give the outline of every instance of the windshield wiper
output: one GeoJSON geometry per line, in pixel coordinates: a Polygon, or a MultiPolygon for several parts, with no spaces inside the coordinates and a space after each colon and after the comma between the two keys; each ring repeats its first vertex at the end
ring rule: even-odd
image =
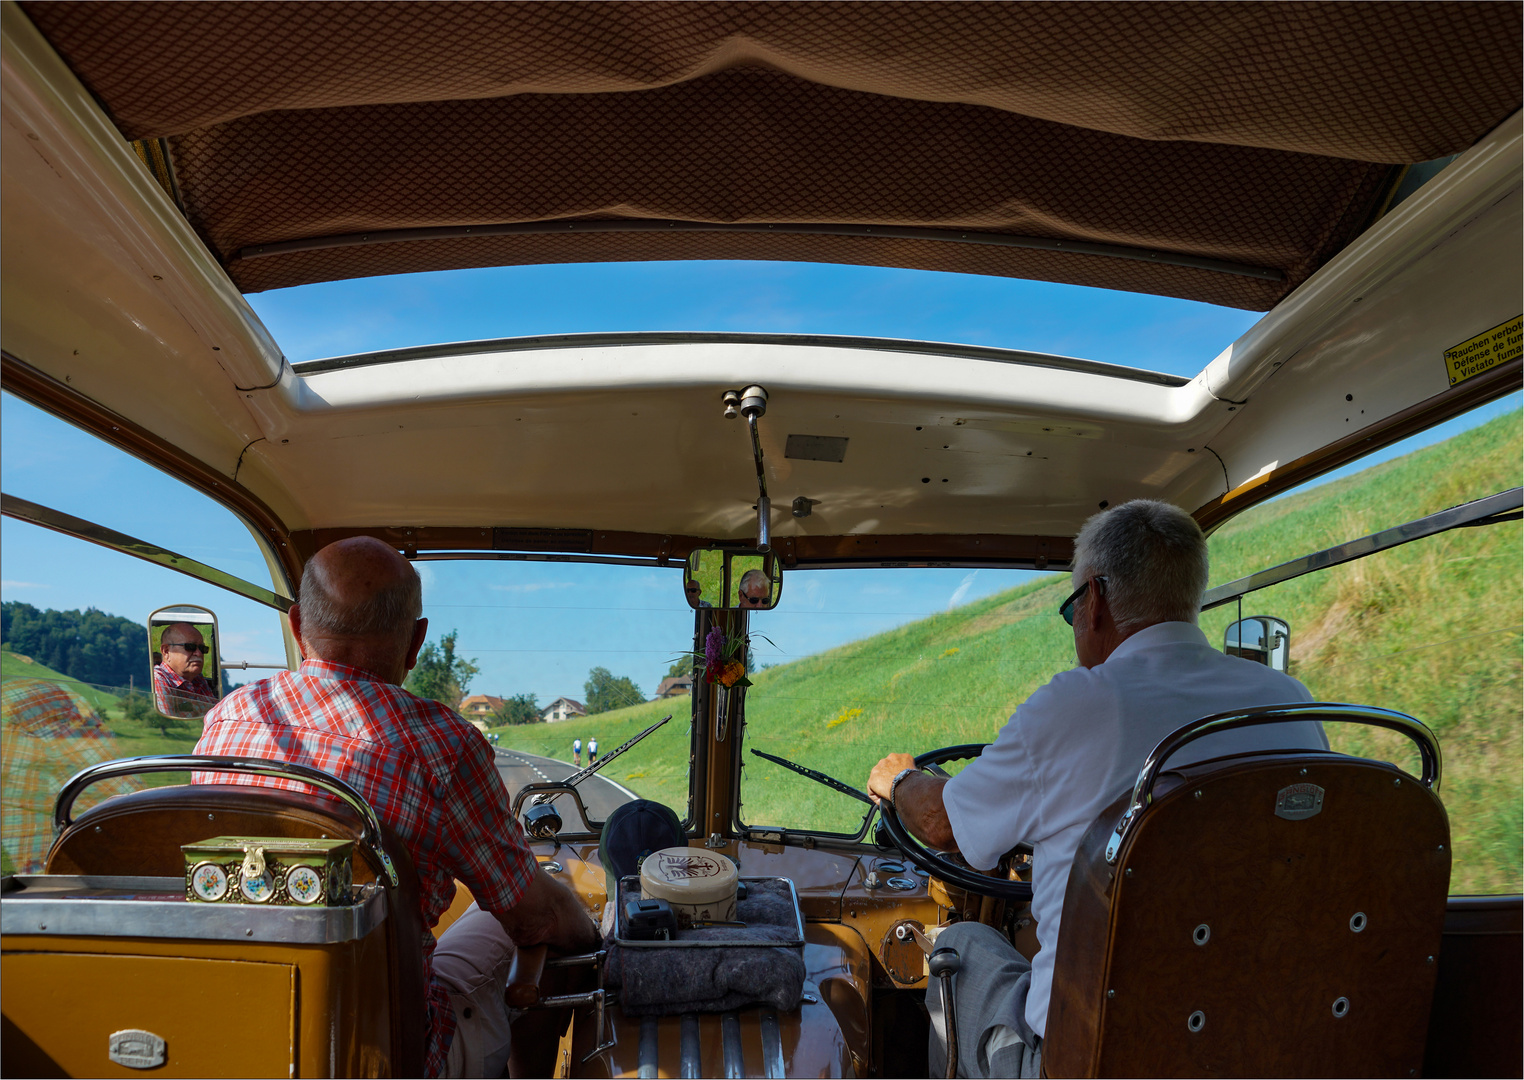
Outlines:
{"type": "Polygon", "coordinates": [[[788,769],[867,804],[871,807],[876,805],[873,799],[866,793],[818,771],[799,765],[787,760],[752,748],[751,753],[788,769]]]}
{"type": "MultiPolygon", "coordinates": [[[[669,715],[633,737],[598,761],[567,777],[560,783],[575,787],[580,782],[593,775],[616,758],[672,719],[672,714],[669,715]]],[[[555,798],[560,792],[536,795],[532,805],[539,805],[555,798]]]]}

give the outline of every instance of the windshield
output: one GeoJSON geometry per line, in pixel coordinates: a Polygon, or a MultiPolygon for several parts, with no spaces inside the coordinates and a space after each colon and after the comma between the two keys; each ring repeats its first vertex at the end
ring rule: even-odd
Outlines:
{"type": "MultiPolygon", "coordinates": [[[[1068,575],[1024,571],[909,568],[872,571],[830,570],[787,573],[781,608],[752,617],[754,675],[747,696],[746,745],[818,770],[861,790],[874,763],[891,751],[917,753],[941,746],[992,741],[1002,722],[1042,681],[1073,664],[1071,635],[1056,610],[1068,588],[1068,575]]],[[[742,771],[741,818],[748,825],[856,834],[868,808],[859,801],[747,753],[742,771]]]]}
{"type": "MultiPolygon", "coordinates": [[[[511,796],[527,785],[563,780],[669,715],[673,719],[577,787],[592,820],[600,820],[632,795],[672,806],[681,820],[689,818],[689,769],[691,705],[687,682],[671,676],[691,663],[694,617],[683,596],[681,568],[526,562],[416,562],[423,580],[424,614],[430,621],[429,640],[407,684],[411,691],[451,703],[496,746],[498,768],[511,796]]],[[[584,830],[571,801],[557,800],[568,833],[584,830]]]]}

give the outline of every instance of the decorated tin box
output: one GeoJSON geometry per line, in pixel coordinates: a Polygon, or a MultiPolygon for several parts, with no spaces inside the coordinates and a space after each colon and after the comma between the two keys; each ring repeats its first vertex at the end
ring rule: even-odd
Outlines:
{"type": "Polygon", "coordinates": [[[320,906],[342,905],[350,903],[353,840],[222,836],[182,846],[186,869],[186,899],[193,902],[320,906]]]}
{"type": "Polygon", "coordinates": [[[696,922],[726,922],[735,920],[738,871],[734,863],[722,854],[701,848],[675,847],[653,852],[642,862],[640,876],[641,892],[644,897],[663,899],[669,903],[680,927],[687,927],[696,922]]]}

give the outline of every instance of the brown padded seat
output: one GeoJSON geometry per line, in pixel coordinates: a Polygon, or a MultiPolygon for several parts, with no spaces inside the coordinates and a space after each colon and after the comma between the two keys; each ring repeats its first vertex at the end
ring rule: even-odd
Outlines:
{"type": "MultiPolygon", "coordinates": [[[[153,788],[111,798],[84,812],[56,839],[46,861],[46,874],[184,876],[184,859],[179,846],[221,835],[361,839],[365,827],[355,812],[337,798],[261,786],[208,784],[153,788]]],[[[409,852],[386,823],[382,822],[383,843],[398,875],[399,886],[388,890],[387,934],[393,1075],[423,1076],[426,1056],[426,989],[422,966],[423,934],[418,877],[409,852]]],[[[355,847],[354,876],[356,883],[385,879],[381,868],[362,844],[355,847]]]]}
{"type": "Polygon", "coordinates": [[[1389,764],[1322,752],[1251,753],[1171,770],[1179,782],[1140,815],[1111,865],[1104,853],[1131,792],[1102,813],[1082,840],[1068,884],[1043,1059],[1044,1072],[1053,1076],[1421,1076],[1450,874],[1449,825],[1441,802],[1426,786],[1389,764]],[[1320,809],[1298,820],[1277,815],[1277,805],[1295,784],[1322,788],[1320,809]]]}

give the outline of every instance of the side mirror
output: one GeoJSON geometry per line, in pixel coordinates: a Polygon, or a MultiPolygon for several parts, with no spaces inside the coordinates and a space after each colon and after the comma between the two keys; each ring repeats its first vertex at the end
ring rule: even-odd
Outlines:
{"type": "Polygon", "coordinates": [[[1287,672],[1289,656],[1289,628],[1287,623],[1277,618],[1266,616],[1255,616],[1231,624],[1225,629],[1224,652],[1228,655],[1248,659],[1281,672],[1287,672]]]}
{"type": "Polygon", "coordinates": [[[213,611],[194,605],[177,604],[155,610],[148,618],[149,651],[154,659],[150,674],[155,709],[166,718],[199,719],[221,698],[221,678],[217,620],[213,611]]]}
{"type": "Polygon", "coordinates": [[[689,606],[695,609],[707,607],[752,610],[772,610],[780,600],[782,587],[781,566],[773,554],[732,553],[718,548],[701,548],[690,552],[684,570],[684,591],[689,606]]]}

